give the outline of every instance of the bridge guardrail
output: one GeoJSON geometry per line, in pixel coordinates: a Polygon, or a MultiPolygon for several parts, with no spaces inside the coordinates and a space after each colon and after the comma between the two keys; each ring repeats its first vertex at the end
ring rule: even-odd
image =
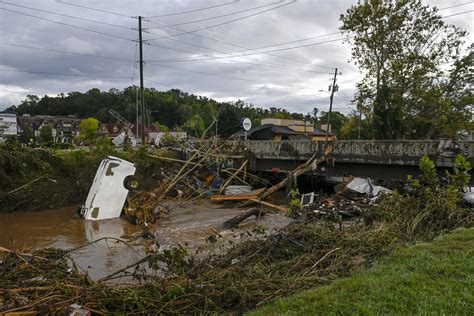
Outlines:
{"type": "MultiPolygon", "coordinates": [[[[438,166],[450,167],[453,163],[453,157],[458,154],[462,154],[474,164],[474,141],[428,140],[430,141],[416,140],[378,140],[374,141],[370,140],[339,140],[330,143],[334,144],[334,156],[336,161],[345,162],[379,164],[410,165],[418,165],[422,156],[427,155],[436,162],[438,166]]],[[[246,153],[257,159],[304,160],[308,158],[315,152],[323,152],[325,145],[325,141],[295,140],[273,141],[263,141],[227,141],[223,147],[223,151],[236,154],[238,153],[242,154],[246,153]]]]}

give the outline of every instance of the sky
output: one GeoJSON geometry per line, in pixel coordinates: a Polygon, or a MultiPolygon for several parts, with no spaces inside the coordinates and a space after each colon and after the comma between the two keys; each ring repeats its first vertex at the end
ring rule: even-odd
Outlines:
{"type": "MultiPolygon", "coordinates": [[[[74,91],[85,92],[92,88],[107,90],[113,88],[122,89],[131,85],[139,85],[138,56],[138,16],[142,16],[144,69],[145,86],[162,91],[177,88],[189,93],[205,96],[221,101],[242,101],[263,107],[280,107],[292,112],[308,113],[315,107],[326,112],[329,105],[329,88],[336,66],[338,70],[337,82],[340,91],[335,95],[333,109],[348,114],[354,109],[350,102],[354,95],[356,82],[363,77],[350,60],[351,45],[342,41],[343,36],[337,33],[340,26],[339,16],[357,0],[145,0],[137,1],[101,0],[0,0],[0,110],[21,102],[28,95],[53,96],[74,91]]],[[[439,12],[444,16],[474,10],[474,2],[465,0],[428,0],[424,3],[440,8],[453,7],[439,12]]],[[[473,32],[473,11],[444,19],[448,22],[473,32]]]]}

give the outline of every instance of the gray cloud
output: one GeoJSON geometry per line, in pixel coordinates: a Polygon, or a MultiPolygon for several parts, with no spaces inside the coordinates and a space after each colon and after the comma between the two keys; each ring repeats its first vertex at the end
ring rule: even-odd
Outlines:
{"type": "MultiPolygon", "coordinates": [[[[113,60],[0,45],[0,69],[35,71],[43,74],[11,72],[0,70],[0,110],[19,102],[29,94],[52,95],[74,91],[86,91],[95,87],[106,90],[113,88],[123,88],[133,84],[138,85],[137,56],[137,31],[132,29],[138,25],[136,19],[70,6],[51,0],[8,0],[12,3],[124,27],[99,24],[3,4],[0,7],[112,35],[108,36],[38,19],[8,11],[0,10],[0,42],[119,58],[124,60],[113,60]],[[91,76],[87,77],[54,76],[45,73],[53,73],[91,76]],[[125,77],[121,78],[100,78],[100,76],[125,77]]],[[[350,46],[339,41],[303,48],[239,58],[172,63],[154,65],[150,62],[145,64],[145,84],[166,91],[170,85],[190,93],[207,95],[218,100],[235,100],[240,99],[258,106],[286,108],[290,111],[306,113],[316,107],[324,111],[328,109],[329,97],[327,91],[331,70],[326,67],[338,67],[343,74],[339,78],[340,92],[336,95],[334,103],[335,110],[347,113],[351,112],[349,104],[355,90],[355,84],[361,77],[356,68],[347,62],[350,57],[350,46]],[[169,68],[163,66],[182,68],[193,72],[169,68]],[[219,76],[207,75],[203,73],[215,74],[219,76]],[[258,63],[269,63],[264,66],[258,63]]],[[[340,14],[357,1],[353,0],[325,1],[321,0],[301,0],[279,9],[236,22],[202,31],[199,34],[247,48],[259,47],[326,34],[338,31],[340,14]]],[[[241,48],[185,33],[172,39],[155,40],[152,44],[188,51],[182,52],[148,45],[144,46],[145,60],[187,58],[239,51],[241,48]],[[194,45],[185,44],[177,41],[185,41],[194,45]]],[[[105,1],[80,0],[73,3],[131,16],[149,16],[190,10],[227,2],[223,0],[137,1],[105,1]]],[[[214,16],[270,3],[275,1],[254,1],[242,0],[234,4],[204,11],[155,19],[151,20],[163,24],[174,24],[214,16]]],[[[188,31],[233,19],[253,12],[192,24],[175,27],[188,31]]],[[[448,20],[471,31],[472,23],[469,15],[459,15],[448,20]]],[[[175,34],[179,31],[168,29],[153,29],[143,35],[145,39],[175,34]]],[[[428,2],[441,8],[463,2],[462,0],[438,0],[428,2]]],[[[342,37],[333,35],[292,44],[308,44],[342,37]]],[[[468,10],[469,5],[444,11],[446,15],[468,10]]],[[[157,26],[144,21],[144,27],[157,26]]]]}

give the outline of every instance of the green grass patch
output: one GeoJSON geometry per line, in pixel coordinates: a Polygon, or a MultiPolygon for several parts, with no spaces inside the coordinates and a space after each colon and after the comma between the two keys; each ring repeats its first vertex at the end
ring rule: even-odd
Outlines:
{"type": "Polygon", "coordinates": [[[307,314],[342,315],[403,314],[425,314],[474,315],[474,228],[459,229],[450,234],[442,236],[429,243],[422,243],[412,246],[395,250],[391,255],[382,259],[369,270],[348,278],[338,280],[330,285],[306,291],[289,297],[279,299],[249,314],[253,315],[307,314]]]}

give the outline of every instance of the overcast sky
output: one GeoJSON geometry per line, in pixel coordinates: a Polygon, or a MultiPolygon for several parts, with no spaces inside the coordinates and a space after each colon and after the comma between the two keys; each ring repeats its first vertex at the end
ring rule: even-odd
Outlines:
{"type": "MultiPolygon", "coordinates": [[[[137,56],[138,21],[135,16],[151,17],[143,21],[144,40],[150,40],[144,47],[145,73],[145,86],[163,90],[175,88],[198,95],[203,95],[221,101],[234,101],[240,99],[258,106],[269,107],[282,107],[292,112],[306,113],[317,107],[323,111],[328,109],[329,99],[328,87],[330,83],[332,68],[337,67],[342,73],[338,78],[339,92],[335,95],[334,109],[348,114],[351,110],[350,102],[360,75],[350,62],[350,45],[339,40],[341,34],[330,34],[338,31],[340,14],[358,1],[352,0],[239,0],[152,0],[130,1],[106,0],[99,1],[87,0],[0,0],[0,96],[0,110],[20,102],[29,94],[53,96],[74,91],[84,92],[94,87],[105,90],[139,84],[137,56]],[[33,49],[32,47],[61,51],[57,52],[33,49]],[[306,47],[275,51],[301,45],[306,47]],[[52,74],[66,74],[79,76],[61,76],[52,74]],[[293,41],[286,45],[269,46],[293,41]]],[[[442,16],[473,10],[474,4],[466,0],[434,0],[425,2],[440,8],[459,6],[442,11],[442,16]]],[[[472,33],[473,27],[473,12],[447,18],[449,22],[462,27],[472,33]]]]}

